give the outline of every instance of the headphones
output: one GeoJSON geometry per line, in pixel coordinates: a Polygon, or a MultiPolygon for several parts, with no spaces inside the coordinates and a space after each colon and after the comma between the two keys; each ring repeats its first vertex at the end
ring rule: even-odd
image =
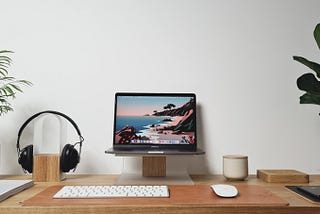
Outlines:
{"type": "Polygon", "coordinates": [[[21,135],[25,127],[34,119],[40,115],[47,113],[58,115],[63,117],[69,121],[73,126],[77,132],[79,137],[79,141],[72,145],[68,144],[65,145],[60,156],[60,170],[63,172],[69,172],[72,168],[75,171],[77,165],[80,161],[80,158],[82,143],[84,139],[81,135],[81,133],[77,125],[71,118],[64,114],[56,111],[52,111],[48,110],[49,111],[43,111],[36,114],[27,119],[24,123],[19,130],[18,135],[16,149],[17,147],[18,159],[18,163],[22,166],[23,170],[32,173],[33,169],[33,145],[29,145],[22,149],[20,149],[20,145],[19,143],[21,135]],[[80,145],[79,152],[74,148],[78,144],[80,145]]]}

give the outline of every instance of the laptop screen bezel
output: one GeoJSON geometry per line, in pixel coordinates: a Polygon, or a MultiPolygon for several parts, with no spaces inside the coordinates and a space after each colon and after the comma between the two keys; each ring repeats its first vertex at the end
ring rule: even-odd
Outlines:
{"type": "Polygon", "coordinates": [[[113,135],[113,149],[118,150],[116,149],[125,150],[139,150],[143,151],[156,150],[175,150],[196,151],[197,149],[197,133],[196,110],[196,97],[195,93],[147,93],[127,92],[117,92],[116,94],[115,92],[114,102],[113,135]],[[139,96],[162,97],[189,97],[194,99],[195,103],[194,113],[195,125],[194,138],[195,136],[194,143],[195,144],[139,144],[117,144],[116,141],[116,129],[117,107],[117,97],[119,96],[139,96]]]}

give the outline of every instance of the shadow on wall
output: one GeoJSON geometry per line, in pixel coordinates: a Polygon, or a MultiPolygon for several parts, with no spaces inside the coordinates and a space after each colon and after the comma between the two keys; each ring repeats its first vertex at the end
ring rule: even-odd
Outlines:
{"type": "MultiPolygon", "coordinates": [[[[0,174],[22,174],[24,173],[21,167],[18,163],[18,156],[16,146],[18,131],[23,123],[28,117],[29,113],[17,110],[8,117],[8,121],[4,121],[7,125],[1,129],[1,134],[0,138],[1,140],[0,145],[1,143],[0,166],[0,174]]],[[[26,129],[23,135],[23,139],[21,139],[21,146],[24,147],[32,143],[33,139],[33,127],[31,126],[26,129]]]]}
{"type": "Polygon", "coordinates": [[[209,168],[207,154],[207,149],[206,143],[208,143],[204,136],[204,131],[205,129],[203,123],[203,118],[202,109],[201,105],[197,104],[197,116],[196,114],[197,120],[197,143],[198,143],[197,147],[200,149],[205,150],[206,154],[202,155],[197,155],[189,157],[188,162],[189,163],[188,170],[190,174],[208,174],[209,172],[209,168]]]}

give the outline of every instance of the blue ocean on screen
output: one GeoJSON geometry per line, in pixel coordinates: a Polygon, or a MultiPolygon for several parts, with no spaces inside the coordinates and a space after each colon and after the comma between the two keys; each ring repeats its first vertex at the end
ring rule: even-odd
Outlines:
{"type": "Polygon", "coordinates": [[[116,131],[118,131],[125,127],[126,126],[132,126],[135,128],[137,133],[141,132],[141,130],[145,130],[149,128],[152,125],[157,125],[164,124],[166,123],[162,120],[169,117],[161,116],[118,116],[116,119],[116,131]]]}

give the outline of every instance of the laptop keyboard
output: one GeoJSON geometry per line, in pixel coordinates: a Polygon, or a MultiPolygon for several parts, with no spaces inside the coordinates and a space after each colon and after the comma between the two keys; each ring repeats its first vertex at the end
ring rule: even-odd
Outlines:
{"type": "Polygon", "coordinates": [[[94,185],[88,186],[76,185],[74,186],[65,186],[56,193],[52,198],[107,198],[132,197],[157,197],[164,198],[169,197],[169,190],[168,186],[164,185],[152,185],[148,186],[136,185],[114,185],[98,186],[94,185]]]}

